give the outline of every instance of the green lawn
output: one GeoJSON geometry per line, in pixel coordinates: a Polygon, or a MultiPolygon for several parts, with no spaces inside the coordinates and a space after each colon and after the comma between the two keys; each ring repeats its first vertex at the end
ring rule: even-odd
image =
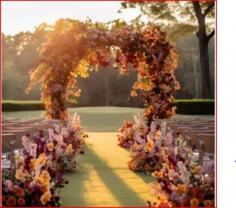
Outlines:
{"type": "MultiPolygon", "coordinates": [[[[133,115],[140,113],[142,114],[143,110],[142,108],[138,108],[116,107],[80,107],[78,108],[70,108],[69,111],[71,114],[75,112],[76,112],[80,115],[82,123],[82,124],[85,128],[86,126],[88,131],[95,131],[99,132],[104,131],[117,131],[125,120],[131,120],[133,119],[133,115]]],[[[13,118],[26,119],[43,117],[43,111],[16,111],[14,112],[3,112],[3,120],[13,118]]],[[[197,115],[176,115],[177,118],[202,118],[213,119],[214,117],[215,116],[197,115]]]]}
{"type": "Polygon", "coordinates": [[[128,169],[127,163],[130,159],[128,151],[122,148],[117,145],[117,132],[90,132],[89,137],[86,141],[85,148],[85,154],[78,156],[77,161],[79,165],[75,171],[67,173],[65,177],[69,179],[69,183],[62,189],[60,194],[63,207],[64,206],[98,206],[102,207],[115,206],[145,206],[147,200],[154,201],[155,199],[149,191],[149,183],[154,181],[153,177],[140,172],[133,172],[128,169]]]}

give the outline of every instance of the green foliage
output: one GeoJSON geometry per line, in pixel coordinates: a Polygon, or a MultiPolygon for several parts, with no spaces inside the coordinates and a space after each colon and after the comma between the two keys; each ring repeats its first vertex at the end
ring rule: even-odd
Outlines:
{"type": "MultiPolygon", "coordinates": [[[[132,8],[139,8],[142,15],[146,16],[153,23],[155,23],[162,27],[162,30],[167,31],[169,38],[175,41],[183,36],[195,33],[198,29],[198,25],[196,16],[194,12],[192,2],[185,1],[179,2],[163,1],[165,2],[125,2],[121,3],[121,8],[120,13],[123,9],[132,8]]],[[[202,10],[206,17],[206,26],[208,33],[214,28],[214,19],[215,13],[214,6],[214,2],[200,2],[199,4],[202,10]]]]}

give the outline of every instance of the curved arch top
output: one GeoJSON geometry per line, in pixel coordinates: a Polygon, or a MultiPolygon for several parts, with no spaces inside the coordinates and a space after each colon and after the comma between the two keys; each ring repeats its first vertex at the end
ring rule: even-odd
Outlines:
{"type": "Polygon", "coordinates": [[[42,87],[42,97],[48,118],[64,120],[67,118],[67,114],[66,101],[72,96],[78,97],[81,92],[77,85],[77,77],[80,76],[85,78],[89,77],[89,71],[112,65],[122,73],[128,73],[128,69],[132,66],[137,70],[137,80],[133,85],[131,95],[135,96],[139,94],[144,98],[144,103],[145,107],[144,116],[150,121],[155,118],[170,118],[175,112],[175,107],[172,106],[174,92],[179,89],[179,84],[175,77],[174,72],[177,66],[177,55],[174,46],[166,40],[165,33],[160,30],[158,26],[148,25],[142,27],[117,23],[110,25],[99,23],[93,23],[90,21],[82,22],[77,20],[67,19],[60,19],[55,24],[46,42],[42,47],[39,59],[30,73],[30,83],[27,90],[30,91],[36,84],[40,83],[42,87]]]}

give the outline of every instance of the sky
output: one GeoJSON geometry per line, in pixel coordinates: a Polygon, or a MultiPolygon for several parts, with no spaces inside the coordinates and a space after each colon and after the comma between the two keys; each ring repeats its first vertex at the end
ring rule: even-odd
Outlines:
{"type": "Polygon", "coordinates": [[[2,4],[2,33],[9,35],[13,35],[18,33],[22,31],[34,31],[35,27],[44,22],[51,24],[55,24],[53,23],[60,18],[70,18],[82,20],[86,20],[88,17],[95,21],[107,22],[114,19],[120,18],[129,21],[137,17],[140,13],[138,9],[128,9],[120,13],[116,13],[120,8],[120,2],[116,1],[79,1],[75,2],[75,1],[58,2],[52,1],[42,2],[38,1],[34,2],[22,1],[18,2],[10,1],[6,2],[5,0],[2,4]]]}

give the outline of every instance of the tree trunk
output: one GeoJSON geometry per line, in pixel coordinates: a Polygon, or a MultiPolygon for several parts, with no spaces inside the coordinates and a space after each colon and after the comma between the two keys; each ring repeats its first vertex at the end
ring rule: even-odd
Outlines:
{"type": "Polygon", "coordinates": [[[214,31],[208,35],[207,35],[205,22],[205,18],[207,14],[211,9],[213,6],[214,5],[210,4],[203,14],[202,11],[199,1],[194,1],[193,4],[193,8],[198,21],[198,24],[199,28],[197,34],[196,34],[198,38],[199,43],[200,59],[202,83],[202,98],[209,98],[210,96],[210,72],[209,57],[208,44],[211,37],[213,37],[214,33],[214,31]]]}
{"type": "Polygon", "coordinates": [[[198,36],[199,44],[200,58],[201,72],[202,90],[202,98],[209,98],[210,96],[210,68],[209,59],[208,42],[207,37],[205,37],[199,34],[198,36]]]}
{"type": "Polygon", "coordinates": [[[195,45],[194,43],[192,54],[193,70],[194,74],[194,78],[195,82],[194,80],[195,86],[195,96],[196,98],[200,98],[199,82],[199,74],[197,69],[197,65],[195,55],[195,45]]]}

